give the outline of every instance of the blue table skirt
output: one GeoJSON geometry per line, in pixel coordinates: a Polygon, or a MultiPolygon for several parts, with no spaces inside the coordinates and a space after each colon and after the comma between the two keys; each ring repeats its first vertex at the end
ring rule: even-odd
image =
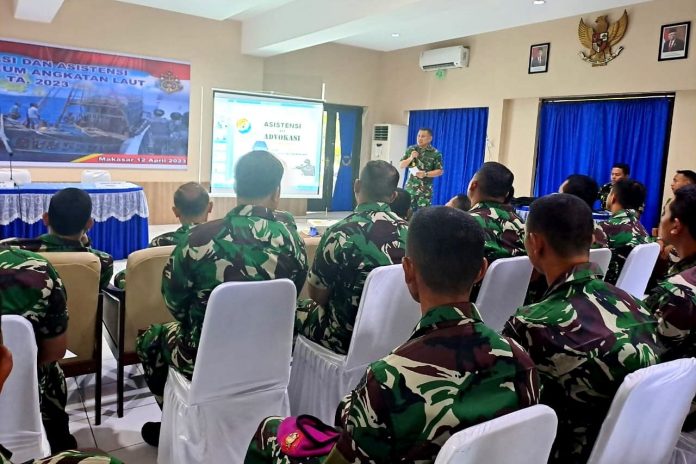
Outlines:
{"type": "MultiPolygon", "coordinates": [[[[148,219],[135,215],[130,220],[122,222],[113,217],[104,222],[94,222],[93,228],[88,232],[93,248],[109,253],[115,259],[126,259],[129,253],[147,247],[148,243],[148,219]]],[[[11,237],[30,238],[36,237],[48,231],[41,220],[28,225],[19,218],[6,225],[0,225],[0,238],[7,238],[11,237]]]]}

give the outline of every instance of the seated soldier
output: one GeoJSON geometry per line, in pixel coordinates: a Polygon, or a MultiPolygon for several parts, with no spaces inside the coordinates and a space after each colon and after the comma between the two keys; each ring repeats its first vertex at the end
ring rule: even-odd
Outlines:
{"type": "Polygon", "coordinates": [[[353,213],[327,229],[320,242],[308,278],[310,300],[299,301],[295,327],[297,332],[339,354],[347,353],[357,312],[365,281],[369,272],[380,266],[400,264],[405,252],[407,223],[390,210],[389,204],[394,198],[399,175],[396,169],[386,161],[370,161],[365,165],[354,187],[358,205],[353,213]]]}
{"type": "MultiPolygon", "coordinates": [[[[561,185],[559,189],[559,193],[564,193],[576,196],[582,199],[592,210],[596,201],[596,193],[598,190],[598,184],[594,179],[588,176],[579,174],[574,174],[569,176],[561,185]]],[[[608,248],[608,238],[601,226],[597,223],[593,223],[594,225],[593,240],[591,248],[608,248]]]]}
{"type": "Polygon", "coordinates": [[[545,276],[549,289],[541,302],[520,308],[506,324],[503,334],[511,337],[525,347],[536,364],[542,383],[541,403],[554,408],[560,423],[551,460],[558,463],[586,462],[614,395],[626,375],[634,371],[657,363],[656,322],[642,304],[629,294],[603,281],[598,266],[589,262],[589,251],[592,240],[592,212],[585,202],[574,196],[566,194],[553,194],[532,202],[526,224],[526,246],[528,255],[535,268],[545,276]]]}
{"type": "Polygon", "coordinates": [[[48,211],[43,216],[43,221],[49,232],[33,239],[16,239],[2,243],[37,252],[91,252],[99,258],[101,266],[100,288],[104,289],[108,286],[113,273],[113,259],[109,254],[89,247],[89,239],[86,234],[93,225],[92,212],[92,202],[88,193],[83,190],[75,188],[66,188],[56,193],[50,200],[48,211]]]}
{"type": "MultiPolygon", "coordinates": [[[[299,295],[306,278],[307,268],[304,245],[294,228],[279,220],[274,213],[280,198],[280,187],[284,166],[274,155],[265,151],[253,151],[240,158],[235,167],[235,186],[238,204],[224,218],[198,225],[177,244],[164,270],[162,288],[164,300],[175,321],[153,325],[137,339],[136,351],[142,363],[146,382],[160,405],[169,366],[173,367],[186,377],[192,378],[207,302],[212,290],[220,284],[229,281],[258,281],[287,278],[294,282],[299,295]]],[[[147,422],[142,429],[143,440],[154,446],[158,444],[160,423],[147,422]]]]}
{"type": "Polygon", "coordinates": [[[469,212],[483,228],[486,235],[485,248],[485,256],[490,264],[497,259],[524,255],[524,222],[517,214],[514,208],[507,203],[513,192],[514,175],[508,168],[498,162],[485,162],[469,183],[468,196],[473,206],[469,212]]]}
{"type": "Polygon", "coordinates": [[[412,214],[411,201],[411,195],[405,189],[401,188],[397,188],[395,193],[397,193],[395,198],[390,204],[391,210],[401,218],[406,221],[410,220],[412,214]]]}
{"type": "MultiPolygon", "coordinates": [[[[189,182],[180,186],[176,191],[174,195],[174,204],[172,210],[182,226],[172,232],[167,232],[152,239],[149,244],[149,247],[153,247],[177,245],[179,241],[186,237],[193,226],[207,222],[208,216],[212,209],[212,202],[210,201],[208,192],[197,182],[189,182]]],[[[117,274],[114,278],[114,285],[119,288],[125,289],[125,281],[126,271],[124,270],[117,274]]]]}
{"type": "Polygon", "coordinates": [[[34,253],[24,250],[6,247],[0,249],[0,314],[24,316],[31,324],[34,330],[38,352],[38,375],[40,406],[43,422],[51,449],[54,453],[76,447],[76,442],[69,432],[68,424],[69,420],[65,410],[67,399],[67,387],[63,372],[57,361],[63,358],[67,345],[66,331],[68,322],[68,315],[64,287],[56,271],[45,259],[34,253]]]}
{"type": "Polygon", "coordinates": [[[432,463],[444,443],[452,434],[471,426],[538,403],[538,377],[532,361],[519,345],[484,325],[477,309],[469,297],[473,284],[484,276],[487,265],[483,254],[484,232],[468,213],[446,207],[423,208],[415,213],[409,231],[407,256],[403,260],[406,283],[413,298],[420,303],[422,317],[408,340],[384,358],[370,364],[358,387],[345,397],[337,409],[336,419],[339,435],[329,455],[292,460],[287,449],[288,439],[277,440],[277,431],[282,418],[267,418],[262,422],[247,451],[245,464],[301,462],[311,464],[323,462],[354,463],[432,463]]]}
{"type": "Polygon", "coordinates": [[[606,234],[608,239],[608,245],[612,252],[612,258],[606,275],[605,280],[612,284],[616,283],[626,260],[628,256],[635,246],[651,242],[651,238],[644,227],[639,221],[636,210],[645,202],[646,190],[644,185],[632,179],[626,179],[615,182],[607,199],[607,206],[612,215],[610,219],[599,224],[606,234]]]}
{"type": "Polygon", "coordinates": [[[696,357],[696,185],[688,185],[676,190],[674,198],[666,207],[660,223],[659,233],[662,240],[675,247],[681,259],[670,268],[664,280],[649,292],[645,303],[658,319],[658,337],[667,349],[662,360],[670,360],[689,357],[696,357]]]}
{"type": "MultiPolygon", "coordinates": [[[[23,464],[67,464],[71,463],[92,464],[123,464],[118,460],[103,454],[91,453],[85,453],[77,451],[64,451],[60,453],[50,457],[28,461],[23,464]]],[[[0,316],[0,394],[6,381],[13,368],[12,354],[3,343],[2,328],[2,319],[0,316]]],[[[0,444],[0,464],[12,464],[10,461],[12,454],[0,444]]]]}
{"type": "Polygon", "coordinates": [[[464,193],[460,193],[451,198],[446,204],[445,206],[452,207],[468,212],[471,208],[471,202],[468,196],[464,193]]]}

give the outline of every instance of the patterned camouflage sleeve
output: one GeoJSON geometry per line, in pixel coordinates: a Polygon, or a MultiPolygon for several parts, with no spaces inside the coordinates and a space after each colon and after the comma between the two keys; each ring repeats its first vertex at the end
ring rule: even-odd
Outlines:
{"type": "Polygon", "coordinates": [[[347,236],[335,230],[329,229],[320,240],[313,264],[308,276],[308,283],[317,288],[322,289],[330,289],[336,281],[338,274],[338,264],[342,262],[340,257],[345,255],[344,247],[347,245],[347,236]]]}
{"type": "MultiPolygon", "coordinates": [[[[290,279],[294,282],[297,290],[297,295],[300,294],[307,280],[308,271],[307,256],[304,242],[300,237],[297,231],[296,225],[293,227],[286,224],[288,230],[291,236],[293,245],[292,246],[295,263],[292,270],[290,279]]],[[[294,225],[294,219],[290,216],[290,217],[294,225]]]]}
{"type": "Polygon", "coordinates": [[[667,350],[677,352],[694,351],[691,347],[685,349],[681,346],[692,333],[692,328],[696,326],[696,315],[694,311],[694,293],[687,284],[681,285],[679,281],[681,276],[676,276],[663,282],[651,291],[644,303],[658,320],[657,335],[667,350]]]}
{"type": "Polygon", "coordinates": [[[177,245],[173,251],[165,266],[163,273],[162,284],[162,293],[166,305],[173,317],[180,322],[185,321],[193,299],[196,295],[191,289],[192,283],[188,277],[194,275],[190,265],[192,261],[189,257],[189,248],[188,243],[184,242],[177,245]]]}
{"type": "Polygon", "coordinates": [[[105,252],[101,251],[91,248],[87,249],[99,258],[101,265],[100,288],[104,289],[108,286],[113,275],[113,260],[112,256],[105,252]]]}
{"type": "Polygon", "coordinates": [[[168,232],[155,237],[150,241],[148,246],[150,248],[166,246],[176,245],[176,242],[174,238],[174,232],[168,232]]]}
{"type": "Polygon", "coordinates": [[[441,170],[443,169],[443,165],[442,154],[438,151],[436,150],[434,155],[433,160],[432,166],[430,170],[441,170]]]}
{"type": "Polygon", "coordinates": [[[67,330],[68,316],[66,304],[66,295],[62,282],[53,266],[40,256],[32,252],[18,249],[6,249],[1,251],[4,256],[1,260],[9,263],[6,268],[12,272],[12,267],[21,271],[21,285],[14,279],[4,280],[0,278],[0,294],[2,298],[3,314],[18,314],[29,320],[38,339],[52,338],[62,334],[67,330]]]}
{"type": "Polygon", "coordinates": [[[123,462],[117,459],[104,454],[103,455],[78,451],[65,451],[58,454],[42,459],[30,461],[24,464],[123,464],[123,462]]]}
{"type": "Polygon", "coordinates": [[[368,367],[367,372],[358,386],[352,393],[349,400],[345,399],[343,403],[342,433],[335,447],[335,451],[347,462],[391,462],[390,458],[393,449],[392,436],[388,402],[382,398],[382,387],[375,377],[371,367],[368,367]]]}

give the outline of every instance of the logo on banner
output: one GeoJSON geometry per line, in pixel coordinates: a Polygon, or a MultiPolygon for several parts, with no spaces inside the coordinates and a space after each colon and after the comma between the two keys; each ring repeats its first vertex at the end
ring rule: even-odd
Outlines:
{"type": "Polygon", "coordinates": [[[249,120],[245,118],[240,118],[242,119],[237,120],[236,125],[237,129],[241,134],[245,134],[251,131],[251,124],[249,120]]]}
{"type": "Polygon", "coordinates": [[[183,86],[180,81],[181,80],[170,71],[168,71],[160,76],[160,88],[165,92],[171,94],[183,90],[183,86]]]}

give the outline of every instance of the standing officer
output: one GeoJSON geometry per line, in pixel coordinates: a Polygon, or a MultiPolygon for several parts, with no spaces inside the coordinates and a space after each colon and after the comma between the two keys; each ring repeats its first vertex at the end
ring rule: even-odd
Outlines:
{"type": "Polygon", "coordinates": [[[415,168],[415,172],[411,172],[406,185],[406,189],[412,198],[412,207],[415,212],[419,208],[427,207],[431,205],[433,189],[432,188],[433,178],[441,176],[443,172],[442,154],[431,145],[432,139],[432,130],[427,128],[422,128],[418,131],[417,138],[417,144],[408,147],[401,160],[400,168],[415,168]]]}

